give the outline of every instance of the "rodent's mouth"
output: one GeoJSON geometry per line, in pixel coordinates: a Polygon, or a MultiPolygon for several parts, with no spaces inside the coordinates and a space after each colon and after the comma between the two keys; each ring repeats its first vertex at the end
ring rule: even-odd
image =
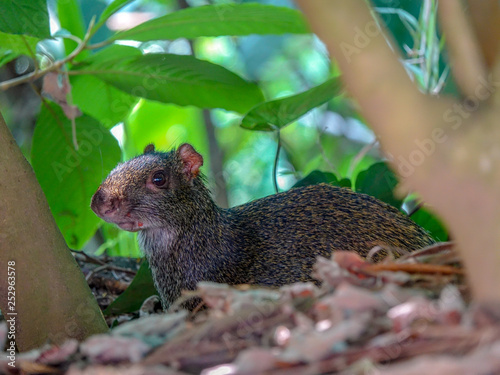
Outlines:
{"type": "Polygon", "coordinates": [[[124,230],[132,232],[136,232],[140,230],[144,229],[144,224],[141,222],[131,221],[128,221],[124,222],[119,222],[115,223],[118,227],[124,230]]]}

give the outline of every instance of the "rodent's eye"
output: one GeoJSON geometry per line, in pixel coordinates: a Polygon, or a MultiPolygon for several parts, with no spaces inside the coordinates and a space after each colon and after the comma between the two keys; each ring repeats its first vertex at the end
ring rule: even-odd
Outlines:
{"type": "Polygon", "coordinates": [[[160,188],[165,186],[167,181],[165,174],[163,171],[159,171],[155,173],[154,173],[152,178],[152,182],[155,186],[160,187],[160,188]]]}

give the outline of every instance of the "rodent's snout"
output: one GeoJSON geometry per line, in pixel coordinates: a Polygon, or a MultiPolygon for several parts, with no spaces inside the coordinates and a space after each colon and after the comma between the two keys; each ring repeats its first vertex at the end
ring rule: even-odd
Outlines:
{"type": "Polygon", "coordinates": [[[100,187],[93,196],[91,202],[91,208],[97,215],[106,220],[112,217],[114,212],[116,212],[117,208],[116,200],[108,198],[105,193],[100,187]]]}
{"type": "Polygon", "coordinates": [[[143,221],[132,215],[126,202],[124,203],[123,199],[117,197],[101,186],[92,197],[91,204],[91,209],[100,217],[107,222],[113,223],[117,225],[122,229],[129,231],[137,231],[145,228],[143,221]]]}

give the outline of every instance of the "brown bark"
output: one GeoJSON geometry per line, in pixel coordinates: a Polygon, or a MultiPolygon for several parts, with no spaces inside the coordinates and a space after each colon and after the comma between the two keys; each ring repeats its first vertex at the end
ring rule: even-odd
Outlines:
{"type": "Polygon", "coordinates": [[[461,2],[454,0],[444,0],[439,3],[438,12],[441,28],[446,36],[447,48],[451,61],[453,62],[451,66],[455,80],[461,89],[464,95],[474,95],[474,92],[479,83],[479,79],[485,79],[487,76],[487,68],[484,60],[484,56],[481,52],[481,46],[474,31],[474,26],[471,21],[466,15],[462,6],[461,2]]]}
{"type": "MultiPolygon", "coordinates": [[[[500,64],[498,52],[490,73],[485,65],[481,48],[474,48],[465,56],[461,39],[468,43],[475,39],[475,35],[459,35],[473,32],[471,28],[462,28],[449,17],[444,28],[455,34],[451,43],[457,54],[451,54],[452,65],[457,58],[469,60],[455,65],[454,74],[461,73],[460,86],[467,98],[466,102],[446,97],[431,97],[423,95],[409,78],[398,59],[400,58],[387,43],[388,36],[376,26],[371,8],[365,0],[298,0],[314,30],[325,43],[332,56],[339,64],[346,87],[359,103],[363,114],[376,133],[395,170],[400,174],[404,187],[419,192],[427,203],[431,204],[447,223],[460,249],[470,281],[474,298],[480,303],[496,303],[500,302],[500,185],[500,129],[497,122],[500,117],[500,104],[498,87],[500,87],[500,64]]],[[[443,0],[440,5],[447,3],[457,8],[459,0],[443,0]]],[[[480,28],[498,30],[486,20],[480,28]]]]}
{"type": "Polygon", "coordinates": [[[68,338],[74,338],[81,340],[92,334],[105,332],[108,328],[97,304],[76,262],[68,248],[51,214],[45,197],[38,183],[31,167],[20,151],[0,113],[0,299],[0,308],[7,319],[14,318],[16,322],[15,340],[20,351],[25,351],[42,345],[47,341],[59,344],[68,338]],[[8,279],[8,262],[15,262],[15,305],[8,303],[8,279]],[[18,315],[8,315],[14,312],[18,315]]]}
{"type": "Polygon", "coordinates": [[[498,37],[500,34],[500,3],[496,0],[484,0],[480,1],[474,0],[467,0],[473,26],[476,33],[480,48],[485,60],[486,65],[490,68],[494,65],[496,56],[500,48],[500,40],[498,37]],[[484,27],[485,22],[489,27],[484,27]]]}

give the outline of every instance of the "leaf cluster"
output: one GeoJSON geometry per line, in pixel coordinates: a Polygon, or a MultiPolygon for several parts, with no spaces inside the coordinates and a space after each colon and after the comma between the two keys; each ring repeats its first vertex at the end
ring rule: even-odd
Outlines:
{"type": "MultiPolygon", "coordinates": [[[[70,247],[81,249],[103,223],[89,210],[90,199],[100,182],[119,161],[131,155],[145,142],[144,129],[133,125],[148,111],[151,131],[172,133],[174,138],[187,139],[177,124],[201,119],[201,110],[222,109],[224,118],[236,118],[242,128],[254,131],[274,132],[281,138],[283,129],[325,103],[332,109],[345,110],[347,101],[343,94],[338,74],[332,75],[315,86],[297,90],[288,96],[277,98],[265,91],[260,84],[247,78],[244,71],[209,61],[196,53],[195,41],[226,36],[235,37],[258,35],[309,35],[310,31],[300,11],[290,8],[253,3],[208,5],[178,10],[150,20],[128,30],[120,31],[99,42],[92,42],[93,38],[112,16],[133,1],[127,0],[114,0],[85,26],[77,0],[57,1],[57,13],[62,29],[51,35],[46,0],[15,0],[0,4],[0,67],[21,55],[31,56],[38,66],[33,72],[9,81],[0,82],[0,89],[5,90],[21,83],[29,83],[53,73],[57,75],[56,89],[48,92],[53,98],[59,94],[66,98],[65,108],[76,106],[82,115],[78,117],[69,115],[57,104],[44,99],[37,120],[30,158],[38,179],[46,195],[57,223],[70,247]],[[188,40],[192,53],[151,52],[143,46],[181,39],[188,40]],[[126,142],[138,144],[128,149],[119,144],[113,132],[115,125],[125,121],[129,124],[126,142]],[[48,38],[64,40],[65,52],[62,57],[46,53],[45,44],[48,38]],[[166,105],[186,107],[172,112],[166,105]],[[69,93],[63,90],[69,84],[69,93]]],[[[312,172],[296,185],[326,182],[351,188],[377,197],[399,208],[403,208],[403,201],[394,196],[397,180],[384,163],[377,163],[348,177],[355,178],[355,184],[332,173],[312,172]]],[[[419,211],[417,220],[433,232],[445,237],[446,233],[432,214],[419,211]]],[[[111,228],[104,226],[103,231],[107,240],[106,245],[119,247],[119,237],[111,228]]],[[[191,128],[189,137],[205,137],[206,130],[200,126],[191,128]]],[[[288,159],[293,159],[292,144],[283,142],[288,159]]],[[[360,118],[356,112],[351,109],[344,115],[360,118]]],[[[366,163],[359,163],[360,168],[366,168],[366,163]]],[[[280,162],[277,154],[275,168],[280,162]]]]}

